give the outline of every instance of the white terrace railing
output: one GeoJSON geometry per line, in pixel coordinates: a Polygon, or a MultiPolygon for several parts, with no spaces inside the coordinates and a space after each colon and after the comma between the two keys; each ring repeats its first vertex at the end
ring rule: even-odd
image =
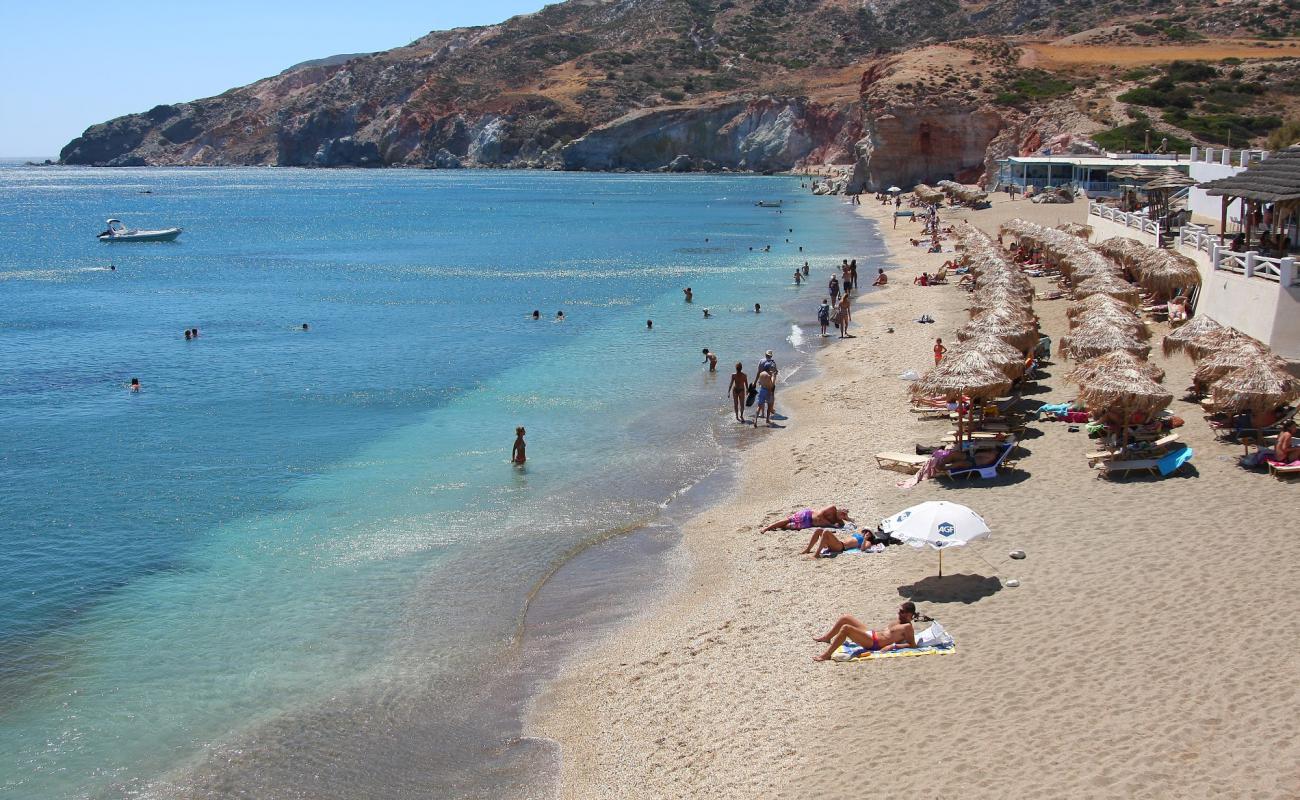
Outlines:
{"type": "Polygon", "coordinates": [[[1295,261],[1292,257],[1274,258],[1259,255],[1257,251],[1238,252],[1219,246],[1216,241],[1210,241],[1208,252],[1213,270],[1224,271],[1240,274],[1247,278],[1257,278],[1288,286],[1300,285],[1295,261]]]}
{"type": "Polygon", "coordinates": [[[1145,213],[1128,213],[1090,200],[1088,210],[1090,216],[1094,216],[1155,236],[1158,241],[1160,234],[1160,228],[1159,221],[1151,219],[1145,213]]]}
{"type": "Polygon", "coordinates": [[[1206,227],[1186,222],[1182,227],[1179,234],[1179,245],[1203,252],[1209,253],[1213,238],[1209,233],[1206,227]]]}

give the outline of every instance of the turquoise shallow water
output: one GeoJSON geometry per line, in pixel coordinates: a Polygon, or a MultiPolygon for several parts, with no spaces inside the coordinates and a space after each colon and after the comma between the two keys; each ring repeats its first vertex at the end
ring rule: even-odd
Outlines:
{"type": "Polygon", "coordinates": [[[654,521],[667,501],[717,466],[724,444],[780,431],[735,431],[723,399],[728,365],[740,358],[749,370],[770,346],[784,365],[796,365],[818,341],[803,336],[820,295],[789,280],[796,266],[809,259],[817,287],[842,257],[864,258],[861,222],[832,200],[806,197],[791,178],[380,171],[42,169],[0,168],[0,446],[0,797],[43,798],[202,795],[386,797],[473,794],[485,778],[469,768],[492,740],[483,667],[515,661],[522,609],[540,581],[586,543],[654,521]],[[139,227],[182,226],[176,244],[102,245],[93,238],[109,215],[139,227]],[[529,459],[523,470],[507,464],[515,425],[528,426],[529,459]],[[700,368],[702,346],[722,354],[716,377],[700,368]],[[786,200],[781,213],[752,205],[759,198],[786,200]],[[181,330],[198,326],[201,339],[186,343],[181,330]],[[142,379],[142,393],[125,391],[130,377],[142,379]]]}

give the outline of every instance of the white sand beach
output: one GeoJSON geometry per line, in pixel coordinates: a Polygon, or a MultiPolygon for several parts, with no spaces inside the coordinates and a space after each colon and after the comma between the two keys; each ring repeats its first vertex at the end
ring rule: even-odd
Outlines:
{"type": "MultiPolygon", "coordinates": [[[[920,224],[889,228],[889,210],[864,197],[861,214],[876,220],[892,252],[890,285],[854,310],[853,339],[834,342],[819,358],[820,375],[777,394],[787,426],[747,450],[734,494],[687,525],[683,545],[691,565],[678,590],[609,642],[574,662],[536,703],[529,732],[560,743],[562,798],[769,797],[1300,797],[1300,743],[1295,715],[1300,664],[1300,556],[1292,546],[1300,487],[1237,467],[1241,447],[1216,442],[1199,406],[1180,399],[1192,368],[1186,356],[1163,357],[1157,344],[1166,326],[1154,326],[1152,361],[1167,369],[1173,412],[1187,421],[1178,434],[1195,450],[1193,468],[1170,477],[1103,480],[1084,461],[1094,444],[1062,423],[1032,423],[1017,470],[991,481],[929,481],[907,491],[896,487],[902,474],[878,469],[872,454],[934,443],[949,425],[910,413],[902,371],[932,366],[931,344],[965,322],[967,293],[951,286],[914,287],[912,276],[947,259],[908,245],[920,224]],[[941,582],[935,552],[905,548],[817,560],[799,554],[809,538],[805,532],[758,533],[762,526],[803,506],[844,505],[864,524],[932,498],[963,503],[982,513],[993,530],[990,540],[947,553],[941,582]],[[884,625],[907,597],[956,637],[955,655],[843,663],[813,663],[821,647],[810,640],[842,613],[884,625]],[[1028,555],[1022,562],[1007,558],[1018,547],[1028,555]],[[924,312],[937,324],[914,322],[924,312]]],[[[1018,216],[1045,224],[1084,220],[1085,204],[1040,206],[999,196],[990,210],[944,212],[945,220],[966,219],[994,233],[999,222],[1018,216]]],[[[1055,354],[1034,398],[1047,402],[1073,399],[1066,362],[1055,354]]],[[[1066,300],[1035,302],[1044,331],[1056,341],[1065,330],[1066,300]]],[[[867,284],[879,265],[859,262],[867,284]]]]}

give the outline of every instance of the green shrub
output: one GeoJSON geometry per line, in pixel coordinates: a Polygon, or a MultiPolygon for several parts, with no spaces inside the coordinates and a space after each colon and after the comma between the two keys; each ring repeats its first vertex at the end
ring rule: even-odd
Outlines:
{"type": "Polygon", "coordinates": [[[1153,36],[1160,32],[1159,28],[1146,23],[1132,23],[1127,26],[1132,32],[1142,36],[1153,36]]]}
{"type": "Polygon", "coordinates": [[[1208,80],[1217,77],[1217,71],[1211,66],[1203,62],[1181,61],[1172,61],[1166,68],[1166,75],[1173,81],[1180,83],[1193,83],[1208,80]]]}
{"type": "Polygon", "coordinates": [[[1167,113],[1164,117],[1166,121],[1192,133],[1205,140],[1220,144],[1246,145],[1250,140],[1268,133],[1282,126],[1282,120],[1278,117],[1270,115],[1251,116],[1227,113],[1216,113],[1189,115],[1180,111],[1176,113],[1167,113]]]}
{"type": "Polygon", "coordinates": [[[1149,68],[1137,68],[1126,72],[1121,75],[1121,78],[1126,81],[1137,81],[1142,80],[1154,74],[1153,70],[1149,68]]]}
{"type": "Polygon", "coordinates": [[[1094,142],[1109,151],[1131,151],[1141,149],[1148,139],[1152,148],[1157,148],[1162,138],[1168,138],[1168,148],[1173,151],[1181,151],[1189,149],[1192,145],[1191,141],[1152,129],[1148,121],[1140,120],[1118,127],[1090,136],[1094,142]]]}
{"type": "Polygon", "coordinates": [[[1270,133],[1267,142],[1267,147],[1271,150],[1277,150],[1284,149],[1300,142],[1300,118],[1288,121],[1270,133]]]}

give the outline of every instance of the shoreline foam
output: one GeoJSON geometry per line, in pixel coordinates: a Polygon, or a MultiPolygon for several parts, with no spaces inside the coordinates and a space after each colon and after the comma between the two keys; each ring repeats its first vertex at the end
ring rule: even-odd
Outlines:
{"type": "MultiPolygon", "coordinates": [[[[888,227],[888,210],[864,198],[861,215],[875,221],[895,267],[881,306],[855,309],[854,338],[818,355],[816,376],[778,395],[790,427],[745,451],[733,494],[684,525],[682,550],[691,566],[678,591],[571,665],[535,699],[526,732],[557,741],[562,751],[558,795],[563,798],[695,796],[845,796],[866,790],[924,796],[1222,796],[1289,796],[1298,784],[1296,725],[1278,712],[1292,705],[1299,560],[1277,543],[1279,508],[1290,507],[1292,488],[1234,466],[1234,447],[1216,443],[1195,405],[1177,399],[1171,409],[1187,421],[1179,433],[1196,451],[1193,471],[1163,480],[1100,481],[1083,461],[1092,443],[1054,423],[1040,423],[1025,441],[1021,472],[990,482],[924,484],[906,492],[894,486],[901,475],[876,469],[872,453],[934,440],[946,428],[908,413],[902,370],[928,367],[931,343],[965,321],[966,294],[950,286],[918,288],[910,279],[923,266],[930,272],[952,254],[927,254],[906,244],[920,226],[888,227]],[[816,560],[798,554],[808,538],[796,532],[756,533],[760,525],[803,505],[842,503],[864,524],[911,504],[938,498],[969,504],[985,515],[995,532],[989,542],[948,554],[945,581],[936,584],[934,555],[896,547],[883,554],[816,560]],[[814,664],[811,638],[842,612],[880,623],[909,595],[963,644],[957,657],[843,665],[814,664]],[[1234,627],[1246,598],[1273,613],[1235,636],[1271,627],[1264,647],[1222,645],[1223,627],[1234,627]],[[870,786],[854,784],[863,759],[880,762],[870,786]],[[1006,559],[1013,547],[1027,550],[1025,562],[1006,559]],[[923,312],[936,318],[934,326],[912,322],[923,312]],[[882,766],[895,753],[903,757],[891,770],[882,766]]],[[[1039,206],[997,197],[991,210],[945,212],[995,232],[998,222],[1018,215],[1045,224],[1082,220],[1085,206],[1039,206]]],[[[1069,400],[1068,362],[1055,360],[1034,399],[1069,400]]],[[[1054,341],[1064,332],[1067,301],[1039,301],[1034,308],[1054,341]]],[[[1191,372],[1187,360],[1159,356],[1151,357],[1170,372],[1165,384],[1179,391],[1191,372]]],[[[877,265],[859,263],[867,280],[877,265]]]]}

